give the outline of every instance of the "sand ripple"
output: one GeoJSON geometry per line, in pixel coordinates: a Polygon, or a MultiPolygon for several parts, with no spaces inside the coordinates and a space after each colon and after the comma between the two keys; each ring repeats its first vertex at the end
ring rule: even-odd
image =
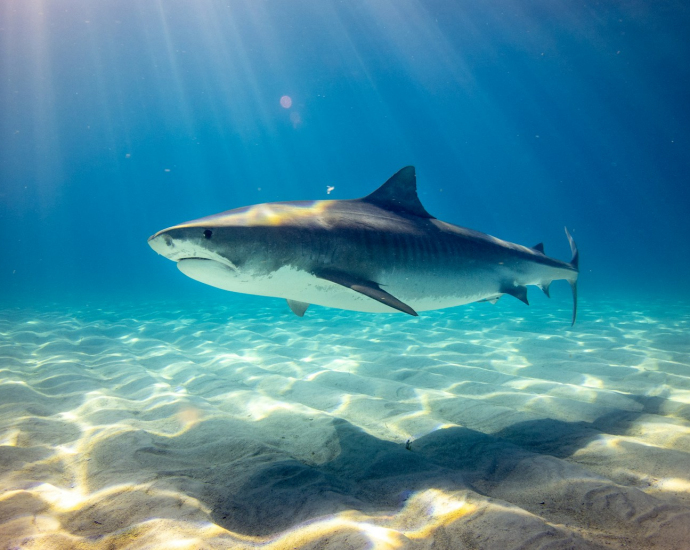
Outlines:
{"type": "Polygon", "coordinates": [[[0,315],[0,542],[3,548],[407,548],[462,549],[683,548],[690,535],[690,306],[640,303],[624,313],[613,303],[582,304],[581,322],[571,331],[565,302],[523,309],[486,304],[427,314],[417,319],[351,313],[315,308],[299,320],[277,301],[227,298],[226,305],[158,303],[6,309],[0,315]]]}

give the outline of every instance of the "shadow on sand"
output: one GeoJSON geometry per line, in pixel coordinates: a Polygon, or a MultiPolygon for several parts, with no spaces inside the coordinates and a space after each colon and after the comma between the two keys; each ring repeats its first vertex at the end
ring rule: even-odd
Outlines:
{"type": "Polygon", "coordinates": [[[368,514],[399,510],[412,492],[432,488],[449,491],[470,490],[488,496],[502,495],[498,488],[502,482],[516,473],[516,469],[543,454],[553,458],[548,462],[540,461],[537,471],[521,471],[521,479],[533,489],[554,483],[553,471],[558,470],[563,480],[609,482],[576,465],[556,465],[602,434],[624,434],[641,414],[654,412],[661,405],[662,398],[639,398],[646,408],[641,412],[617,411],[601,417],[591,423],[582,422],[570,423],[548,419],[518,423],[493,435],[459,427],[435,431],[413,442],[409,450],[405,445],[377,439],[340,418],[333,421],[341,453],[324,464],[310,464],[294,459],[282,459],[263,464],[258,459],[255,469],[237,490],[227,490],[222,477],[232,473],[209,472],[204,484],[210,491],[195,496],[211,507],[214,521],[227,529],[249,535],[268,535],[313,518],[352,509],[368,514]]]}

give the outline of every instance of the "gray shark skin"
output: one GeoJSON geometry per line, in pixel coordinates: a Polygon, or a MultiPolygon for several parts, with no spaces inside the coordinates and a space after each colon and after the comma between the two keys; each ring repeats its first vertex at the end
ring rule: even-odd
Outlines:
{"type": "Polygon", "coordinates": [[[494,302],[504,294],[512,295],[527,304],[527,285],[537,285],[549,296],[549,286],[553,280],[567,280],[571,285],[574,303],[572,321],[574,325],[577,308],[578,250],[566,228],[573,256],[570,263],[547,257],[541,243],[531,248],[507,242],[488,235],[438,220],[425,210],[417,196],[415,169],[409,165],[399,171],[374,192],[362,199],[266,203],[236,209],[184,223],[160,231],[148,239],[149,245],[158,253],[174,261],[184,274],[203,283],[234,292],[285,298],[294,314],[303,316],[309,304],[375,313],[401,312],[416,316],[418,311],[433,310],[481,301],[494,302]]]}

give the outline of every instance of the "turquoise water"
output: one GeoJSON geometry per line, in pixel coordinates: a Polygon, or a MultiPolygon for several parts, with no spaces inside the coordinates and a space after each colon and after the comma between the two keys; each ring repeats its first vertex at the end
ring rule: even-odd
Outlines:
{"type": "Polygon", "coordinates": [[[601,548],[603,544],[681,548],[689,526],[687,459],[690,448],[690,351],[687,337],[690,310],[677,304],[636,302],[628,313],[619,314],[617,303],[582,303],[583,320],[575,331],[568,328],[569,304],[537,304],[525,315],[506,316],[500,305],[483,304],[428,314],[425,318],[347,313],[315,307],[310,318],[298,319],[267,300],[245,299],[236,308],[209,303],[169,302],[60,305],[6,310],[0,323],[0,416],[3,495],[0,535],[11,547],[70,548],[169,548],[172,542],[184,548],[426,548],[431,544],[445,548],[544,548],[601,548]]]}
{"type": "Polygon", "coordinates": [[[450,549],[681,548],[690,537],[690,310],[688,296],[690,205],[688,7],[682,2],[388,2],[163,1],[8,0],[0,10],[0,548],[142,548],[419,548],[450,549]],[[347,199],[365,196],[405,165],[416,165],[420,202],[437,218],[528,246],[542,241],[550,257],[571,259],[562,226],[570,227],[581,251],[579,322],[570,328],[571,294],[566,283],[554,283],[551,300],[531,289],[529,308],[513,298],[410,316],[356,313],[312,306],[301,320],[280,300],[231,294],[192,281],[149,248],[146,238],[164,227],[243,205],[285,200],[347,199]]]}

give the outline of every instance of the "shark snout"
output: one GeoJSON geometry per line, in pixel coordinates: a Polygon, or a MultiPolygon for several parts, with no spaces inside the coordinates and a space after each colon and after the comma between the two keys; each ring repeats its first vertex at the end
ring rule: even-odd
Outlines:
{"type": "Polygon", "coordinates": [[[159,254],[170,258],[175,250],[175,243],[172,237],[166,233],[159,232],[148,238],[148,244],[153,250],[159,254]]]}

